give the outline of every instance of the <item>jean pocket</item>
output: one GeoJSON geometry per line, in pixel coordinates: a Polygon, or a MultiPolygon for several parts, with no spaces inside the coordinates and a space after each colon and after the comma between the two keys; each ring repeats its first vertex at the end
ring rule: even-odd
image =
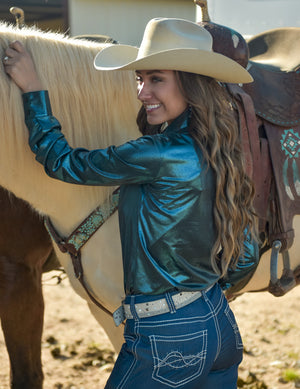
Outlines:
{"type": "Polygon", "coordinates": [[[152,378],[168,386],[174,388],[189,382],[201,375],[205,363],[207,351],[207,330],[202,330],[202,331],[176,336],[167,336],[151,335],[150,338],[153,361],[153,371],[152,378]]]}
{"type": "Polygon", "coordinates": [[[243,349],[243,345],[241,335],[233,313],[229,306],[227,306],[224,311],[225,314],[233,330],[236,342],[236,348],[239,349],[243,349]]]}

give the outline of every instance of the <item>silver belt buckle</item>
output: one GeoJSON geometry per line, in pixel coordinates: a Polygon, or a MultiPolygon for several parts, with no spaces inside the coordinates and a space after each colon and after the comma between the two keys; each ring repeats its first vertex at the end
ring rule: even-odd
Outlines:
{"type": "Polygon", "coordinates": [[[116,326],[118,327],[126,318],[124,308],[122,304],[118,309],[113,312],[113,318],[116,326]]]}

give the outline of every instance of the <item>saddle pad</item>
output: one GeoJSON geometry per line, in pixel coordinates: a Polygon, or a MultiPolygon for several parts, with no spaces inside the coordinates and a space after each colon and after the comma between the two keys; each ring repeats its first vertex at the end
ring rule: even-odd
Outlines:
{"type": "Polygon", "coordinates": [[[273,240],[280,239],[283,237],[287,240],[287,245],[290,246],[294,235],[293,230],[293,216],[300,213],[300,126],[291,128],[292,127],[281,128],[265,122],[264,125],[269,145],[271,159],[277,192],[276,206],[281,214],[281,222],[276,227],[273,233],[279,236],[273,236],[273,240]],[[278,233],[276,231],[278,227],[278,233]]]}

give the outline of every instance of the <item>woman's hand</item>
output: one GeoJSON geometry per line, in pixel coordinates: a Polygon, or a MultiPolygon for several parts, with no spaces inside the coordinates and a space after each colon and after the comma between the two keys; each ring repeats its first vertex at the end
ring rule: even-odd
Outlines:
{"type": "Polygon", "coordinates": [[[38,76],[31,56],[26,50],[19,40],[11,43],[5,52],[5,56],[3,60],[4,67],[6,72],[12,79],[16,84],[24,93],[32,91],[42,90],[43,88],[38,76]]]}

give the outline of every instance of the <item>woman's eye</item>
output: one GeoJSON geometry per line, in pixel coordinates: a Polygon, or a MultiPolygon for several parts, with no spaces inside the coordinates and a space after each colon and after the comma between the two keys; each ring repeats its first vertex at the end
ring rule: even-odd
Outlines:
{"type": "Polygon", "coordinates": [[[156,77],[152,77],[152,82],[154,82],[154,83],[162,81],[161,78],[154,76],[156,77]]]}

